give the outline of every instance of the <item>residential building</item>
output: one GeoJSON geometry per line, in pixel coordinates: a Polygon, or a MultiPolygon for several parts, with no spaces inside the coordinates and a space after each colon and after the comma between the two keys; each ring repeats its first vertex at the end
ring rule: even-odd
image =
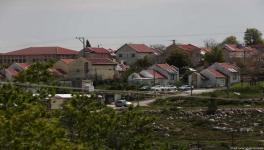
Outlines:
{"type": "Polygon", "coordinates": [[[197,88],[206,87],[220,87],[229,86],[235,83],[241,82],[240,81],[240,73],[239,68],[235,65],[228,63],[214,63],[214,64],[203,70],[199,72],[193,72],[190,76],[189,74],[188,82],[189,80],[189,85],[192,85],[197,88]]]}
{"type": "Polygon", "coordinates": [[[59,71],[64,73],[63,79],[66,80],[83,80],[87,79],[100,80],[110,80],[114,79],[116,71],[116,65],[118,64],[109,59],[105,58],[85,58],[81,57],[77,59],[62,59],[55,63],[53,67],[54,69],[59,70],[59,71]]]}
{"type": "Polygon", "coordinates": [[[89,58],[112,58],[110,51],[104,48],[96,47],[88,47],[80,51],[79,55],[82,57],[89,58]]]}
{"type": "Polygon", "coordinates": [[[242,64],[246,61],[253,58],[251,57],[254,56],[257,52],[255,48],[247,47],[240,44],[226,44],[223,49],[223,54],[225,62],[242,64]]]}
{"type": "Polygon", "coordinates": [[[175,40],[172,45],[171,45],[166,48],[166,56],[168,56],[175,51],[182,53],[188,56],[192,65],[194,66],[198,66],[202,60],[202,49],[191,44],[177,44],[176,45],[175,40]]]}
{"type": "Polygon", "coordinates": [[[165,76],[164,76],[160,73],[152,69],[147,69],[149,70],[142,70],[141,72],[137,73],[135,73],[131,74],[128,78],[128,82],[131,84],[142,85],[164,85],[168,84],[168,81],[165,76]]]}
{"type": "Polygon", "coordinates": [[[60,47],[31,47],[27,48],[0,54],[0,64],[3,65],[10,65],[16,62],[17,63],[30,63],[28,64],[38,61],[44,61],[53,60],[57,60],[65,58],[65,59],[72,58],[76,58],[78,54],[78,52],[73,50],[60,47]]]}
{"type": "Polygon", "coordinates": [[[146,57],[150,58],[156,56],[154,55],[158,55],[155,50],[149,47],[144,44],[125,44],[116,51],[116,56],[119,61],[127,65],[131,65],[134,64],[137,60],[142,59],[145,57],[146,57]]]}
{"type": "Polygon", "coordinates": [[[210,66],[210,67],[215,69],[223,74],[227,77],[226,84],[228,86],[229,86],[235,83],[239,83],[240,81],[240,71],[238,67],[236,65],[228,63],[214,63],[214,64],[210,66]]]}
{"type": "Polygon", "coordinates": [[[176,83],[179,79],[179,69],[176,67],[171,65],[165,64],[157,64],[150,67],[146,70],[142,70],[141,72],[131,74],[128,78],[128,82],[132,84],[153,85],[159,84],[161,85],[176,84],[176,83]]]}
{"type": "Polygon", "coordinates": [[[13,64],[8,67],[9,68],[4,69],[3,68],[0,72],[3,77],[5,77],[2,79],[9,80],[13,80],[14,78],[15,77],[21,72],[27,69],[30,65],[26,63],[13,63],[13,64]]]}
{"type": "Polygon", "coordinates": [[[165,76],[168,81],[168,83],[173,84],[175,84],[177,80],[178,82],[179,80],[179,69],[176,67],[172,65],[170,65],[166,63],[164,64],[156,64],[151,67],[149,67],[156,71],[161,73],[164,77],[165,76]]]}
{"type": "Polygon", "coordinates": [[[226,84],[226,76],[221,73],[213,68],[208,68],[203,70],[200,72],[205,78],[206,76],[206,80],[204,80],[204,86],[207,87],[224,87],[226,84]]]}

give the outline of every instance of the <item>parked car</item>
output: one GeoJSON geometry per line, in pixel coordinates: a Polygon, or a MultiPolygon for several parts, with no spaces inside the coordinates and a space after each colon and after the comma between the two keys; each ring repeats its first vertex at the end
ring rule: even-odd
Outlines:
{"type": "Polygon", "coordinates": [[[145,91],[146,91],[150,90],[150,86],[142,86],[140,89],[140,90],[145,91]]]}
{"type": "Polygon", "coordinates": [[[132,105],[132,103],[128,101],[124,100],[116,100],[115,102],[115,106],[118,107],[130,107],[128,106],[132,105]]]}
{"type": "Polygon", "coordinates": [[[183,85],[179,87],[179,90],[183,91],[187,91],[193,89],[193,86],[187,85],[183,85]]]}

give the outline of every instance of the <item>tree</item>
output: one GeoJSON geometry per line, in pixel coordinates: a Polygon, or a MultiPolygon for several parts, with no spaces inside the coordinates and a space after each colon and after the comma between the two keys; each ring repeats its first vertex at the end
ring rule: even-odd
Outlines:
{"type": "Polygon", "coordinates": [[[137,71],[139,71],[143,69],[145,69],[152,65],[148,57],[145,56],[143,59],[140,59],[135,62],[131,67],[132,68],[137,71]]]}
{"type": "Polygon", "coordinates": [[[26,92],[21,89],[14,86],[9,85],[5,85],[0,88],[0,126],[0,149],[64,149],[68,149],[77,148],[78,146],[66,140],[66,130],[59,126],[59,119],[54,115],[52,116],[47,109],[42,103],[37,96],[33,96],[33,94],[29,92],[26,92]]]}
{"type": "Polygon", "coordinates": [[[245,44],[249,46],[251,45],[262,44],[264,43],[262,38],[262,34],[258,29],[252,28],[248,28],[245,32],[244,36],[244,40],[245,44]]]}
{"type": "Polygon", "coordinates": [[[204,44],[206,48],[213,48],[218,46],[218,43],[213,39],[206,39],[208,40],[204,40],[204,44]]]}
{"type": "Polygon", "coordinates": [[[183,67],[190,66],[191,66],[191,62],[189,56],[187,54],[179,52],[177,51],[178,50],[174,51],[170,54],[166,60],[167,63],[171,65],[173,65],[181,69],[183,69],[183,67]]]}
{"type": "Polygon", "coordinates": [[[148,149],[151,145],[151,129],[149,125],[152,123],[152,119],[148,117],[144,116],[133,108],[131,108],[128,110],[117,112],[110,108],[102,104],[95,100],[95,97],[90,98],[83,95],[76,95],[72,100],[65,104],[62,111],[61,120],[63,126],[69,131],[68,135],[70,140],[75,143],[83,143],[93,149],[148,149]]]}
{"type": "Polygon", "coordinates": [[[211,52],[206,53],[204,57],[206,63],[211,64],[215,63],[216,62],[223,62],[224,60],[223,56],[222,49],[218,47],[214,47],[216,48],[213,48],[211,52]]]}
{"type": "Polygon", "coordinates": [[[238,42],[236,37],[234,36],[230,36],[226,38],[225,38],[221,44],[223,45],[228,44],[239,44],[239,42],[238,42]]]}
{"type": "Polygon", "coordinates": [[[38,83],[47,84],[51,84],[55,82],[55,79],[50,70],[53,64],[53,62],[37,62],[33,64],[29,67],[29,68],[19,73],[17,77],[15,79],[16,82],[27,83],[35,83],[40,84],[38,83]]]}

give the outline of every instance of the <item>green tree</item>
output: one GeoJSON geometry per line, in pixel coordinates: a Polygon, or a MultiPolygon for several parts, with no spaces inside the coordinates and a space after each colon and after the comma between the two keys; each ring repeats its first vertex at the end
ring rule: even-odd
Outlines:
{"type": "Polygon", "coordinates": [[[152,65],[148,57],[144,57],[143,59],[140,59],[135,62],[131,67],[132,68],[137,71],[139,71],[143,69],[145,69],[152,65]]]}
{"type": "Polygon", "coordinates": [[[191,62],[189,57],[188,55],[177,51],[173,51],[168,57],[166,60],[167,63],[171,65],[173,65],[181,69],[184,67],[189,66],[191,66],[191,62]]]}
{"type": "Polygon", "coordinates": [[[252,28],[248,28],[245,32],[244,36],[244,40],[245,44],[249,46],[251,45],[262,44],[264,43],[262,38],[262,34],[258,29],[252,28]]]}
{"type": "Polygon", "coordinates": [[[209,64],[212,64],[216,62],[223,62],[224,60],[223,56],[222,49],[218,47],[214,47],[216,48],[213,48],[211,52],[206,53],[204,57],[205,62],[209,64]]]}
{"type": "Polygon", "coordinates": [[[131,109],[119,112],[114,111],[114,110],[103,105],[97,101],[93,97],[89,98],[83,95],[76,95],[73,99],[66,104],[64,106],[62,113],[61,121],[63,126],[69,131],[68,135],[70,140],[75,143],[83,143],[89,147],[93,149],[131,149],[148,149],[151,145],[151,129],[149,125],[152,121],[152,119],[148,117],[144,116],[139,112],[131,108],[131,109]]]}
{"type": "Polygon", "coordinates": [[[33,64],[32,64],[29,68],[19,73],[17,77],[15,79],[16,82],[27,83],[35,83],[40,84],[38,83],[46,84],[50,84],[54,83],[55,79],[50,70],[53,64],[53,62],[37,62],[33,64]]]}
{"type": "Polygon", "coordinates": [[[42,103],[38,97],[29,92],[26,92],[14,86],[9,85],[5,85],[0,88],[0,136],[0,149],[70,149],[77,147],[79,146],[74,144],[67,141],[66,136],[66,130],[60,126],[59,119],[55,116],[51,115],[46,106],[42,104],[42,103]]]}
{"type": "Polygon", "coordinates": [[[238,42],[236,37],[234,36],[230,36],[226,38],[225,38],[221,44],[223,45],[228,44],[239,44],[239,42],[238,42]]]}

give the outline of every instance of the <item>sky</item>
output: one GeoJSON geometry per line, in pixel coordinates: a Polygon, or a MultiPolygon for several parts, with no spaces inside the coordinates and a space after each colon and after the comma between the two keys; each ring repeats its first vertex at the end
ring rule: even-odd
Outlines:
{"type": "Polygon", "coordinates": [[[117,49],[126,43],[144,43],[148,45],[157,44],[169,45],[173,39],[178,43],[191,43],[198,46],[203,46],[204,40],[213,39],[219,42],[228,36],[233,35],[237,36],[240,41],[243,42],[243,34],[246,28],[256,28],[264,33],[264,0],[0,0],[0,53],[13,50],[34,46],[59,46],[79,50],[82,48],[82,44],[74,37],[81,36],[89,40],[92,46],[98,46],[108,48],[117,49]]]}

